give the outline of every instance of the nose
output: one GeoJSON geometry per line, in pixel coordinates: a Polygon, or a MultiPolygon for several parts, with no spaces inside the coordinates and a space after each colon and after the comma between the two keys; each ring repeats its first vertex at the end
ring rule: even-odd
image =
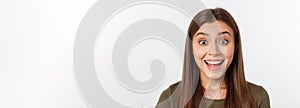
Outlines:
{"type": "Polygon", "coordinates": [[[216,44],[210,44],[209,49],[209,55],[214,56],[220,55],[220,51],[218,45],[216,44]]]}

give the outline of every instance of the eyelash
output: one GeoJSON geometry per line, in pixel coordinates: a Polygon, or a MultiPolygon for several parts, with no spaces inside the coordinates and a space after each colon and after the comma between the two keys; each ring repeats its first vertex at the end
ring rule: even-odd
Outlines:
{"type": "Polygon", "coordinates": [[[223,45],[227,45],[229,42],[229,41],[225,39],[222,39],[218,42],[223,45]],[[225,40],[225,43],[222,43],[222,40],[224,42],[225,40]]]}
{"type": "MultiPolygon", "coordinates": [[[[222,45],[226,45],[230,42],[226,39],[221,39],[221,40],[217,42],[222,45]],[[223,42],[225,43],[222,43],[223,42]]],[[[208,41],[206,40],[200,40],[199,43],[201,46],[207,45],[208,43],[208,41]],[[205,43],[204,44],[204,42],[205,42],[205,43]]]]}
{"type": "Polygon", "coordinates": [[[207,40],[200,40],[199,43],[199,44],[203,46],[209,43],[208,42],[207,40]],[[205,44],[202,42],[207,42],[205,44]]]}

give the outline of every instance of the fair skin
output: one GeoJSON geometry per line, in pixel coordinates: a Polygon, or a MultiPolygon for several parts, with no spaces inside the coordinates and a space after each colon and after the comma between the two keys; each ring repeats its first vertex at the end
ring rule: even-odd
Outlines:
{"type": "Polygon", "coordinates": [[[229,26],[225,23],[219,20],[209,23],[204,23],[197,31],[193,37],[192,46],[193,44],[193,50],[194,56],[196,63],[200,69],[201,84],[202,84],[205,89],[205,91],[204,96],[211,99],[224,99],[226,96],[226,86],[224,82],[225,73],[232,61],[234,53],[234,35],[233,31],[230,26],[229,26]]]}

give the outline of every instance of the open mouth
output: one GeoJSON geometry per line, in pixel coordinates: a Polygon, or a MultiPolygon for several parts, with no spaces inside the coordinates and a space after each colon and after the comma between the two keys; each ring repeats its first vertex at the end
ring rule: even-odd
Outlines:
{"type": "Polygon", "coordinates": [[[220,65],[225,61],[223,60],[204,60],[204,62],[208,65],[220,65]]]}
{"type": "Polygon", "coordinates": [[[216,70],[220,69],[222,64],[224,61],[225,60],[204,60],[204,61],[206,64],[208,69],[211,70],[216,70]]]}

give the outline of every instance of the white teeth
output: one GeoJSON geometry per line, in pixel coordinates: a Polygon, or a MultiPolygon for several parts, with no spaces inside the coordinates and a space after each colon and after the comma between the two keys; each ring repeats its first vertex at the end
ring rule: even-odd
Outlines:
{"type": "Polygon", "coordinates": [[[221,64],[223,62],[221,61],[205,61],[209,64],[214,65],[221,64]]]}

